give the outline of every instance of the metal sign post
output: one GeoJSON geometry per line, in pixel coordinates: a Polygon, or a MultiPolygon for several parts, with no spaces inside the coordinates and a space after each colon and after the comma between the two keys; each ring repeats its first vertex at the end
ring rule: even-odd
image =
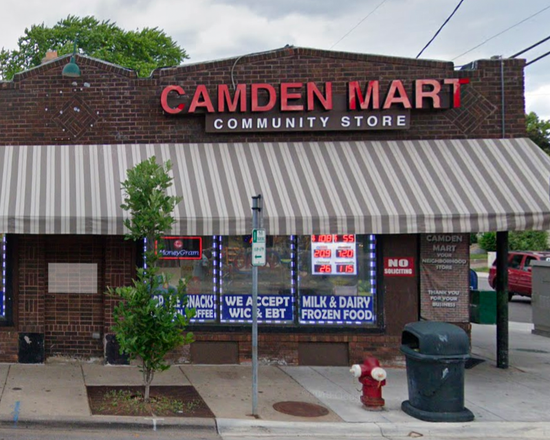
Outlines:
{"type": "Polygon", "coordinates": [[[262,205],[262,195],[252,196],[252,226],[253,230],[252,272],[252,314],[253,318],[252,329],[252,416],[258,416],[258,327],[257,316],[258,312],[257,308],[258,304],[258,266],[265,265],[265,246],[265,230],[259,229],[261,225],[262,205]]]}

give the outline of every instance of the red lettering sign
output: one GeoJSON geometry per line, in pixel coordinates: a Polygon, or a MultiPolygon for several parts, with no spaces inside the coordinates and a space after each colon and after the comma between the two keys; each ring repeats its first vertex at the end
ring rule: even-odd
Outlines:
{"type": "Polygon", "coordinates": [[[424,98],[428,98],[432,100],[432,106],[437,109],[441,108],[441,99],[439,94],[441,90],[441,85],[439,81],[431,79],[426,79],[422,80],[417,80],[415,83],[415,108],[423,108],[423,102],[424,98]],[[427,86],[431,87],[431,90],[425,90],[423,86],[427,86]]]}
{"type": "Polygon", "coordinates": [[[276,92],[274,87],[268,84],[252,84],[251,89],[251,108],[252,112],[266,112],[273,109],[276,103],[276,92]],[[265,90],[268,95],[268,103],[265,105],[259,105],[259,90],[265,90]]]}
{"type": "Polygon", "coordinates": [[[312,112],[315,108],[314,101],[314,97],[316,97],[323,108],[323,109],[328,111],[333,109],[332,90],[332,83],[330,82],[325,83],[325,94],[323,95],[315,83],[311,82],[307,82],[307,110],[312,112]]]}
{"type": "Polygon", "coordinates": [[[357,110],[357,101],[359,101],[359,107],[361,110],[376,109],[380,109],[379,100],[379,81],[368,81],[367,84],[365,94],[362,93],[360,85],[358,81],[348,82],[348,106],[350,110],[357,110]]]}
{"type": "Polygon", "coordinates": [[[161,105],[164,111],[170,114],[177,114],[183,111],[184,107],[183,103],[179,104],[177,108],[173,108],[168,105],[168,95],[172,92],[176,92],[179,96],[186,95],[182,87],[178,86],[171,85],[166,87],[161,94],[161,105]]]}
{"type": "Polygon", "coordinates": [[[228,112],[232,113],[236,111],[238,104],[240,112],[246,112],[247,108],[246,103],[246,84],[237,84],[233,99],[231,99],[228,85],[222,84],[218,86],[218,112],[225,112],[225,103],[227,103],[228,112]]]}
{"type": "MultiPolygon", "coordinates": [[[[414,80],[411,87],[405,85],[402,80],[397,79],[390,81],[387,93],[381,90],[380,80],[350,81],[347,85],[347,100],[339,99],[334,100],[332,82],[324,82],[324,89],[314,82],[282,82],[277,89],[273,85],[264,83],[238,84],[232,90],[228,84],[218,84],[217,95],[213,101],[209,90],[205,84],[198,84],[187,102],[183,96],[187,94],[180,85],[169,85],[162,90],[160,98],[162,108],[166,113],[171,115],[202,112],[210,114],[219,114],[246,113],[287,112],[292,113],[315,112],[316,110],[333,111],[316,117],[324,129],[328,129],[331,117],[341,119],[341,128],[348,128],[351,118],[367,118],[372,117],[376,111],[380,111],[380,117],[387,115],[389,111],[401,111],[427,108],[436,109],[461,107],[461,86],[470,82],[468,78],[456,78],[414,80]],[[344,113],[363,111],[362,115],[358,113],[344,113]]],[[[290,128],[294,128],[297,121],[289,120],[290,128]]],[[[373,120],[368,119],[367,125],[375,127],[373,120]]],[[[300,128],[305,127],[303,121],[298,121],[300,128]]],[[[253,122],[247,121],[243,130],[253,122]]],[[[397,129],[409,124],[400,123],[397,129]]],[[[231,121],[233,126],[239,121],[231,121]]],[[[218,126],[224,121],[217,121],[218,126]]],[[[287,114],[286,118],[292,117],[287,114]]]]}
{"type": "Polygon", "coordinates": [[[291,90],[294,89],[298,89],[302,87],[302,83],[281,83],[280,88],[280,107],[281,111],[304,111],[304,106],[300,104],[289,104],[288,100],[298,100],[302,98],[301,93],[291,90]]]}

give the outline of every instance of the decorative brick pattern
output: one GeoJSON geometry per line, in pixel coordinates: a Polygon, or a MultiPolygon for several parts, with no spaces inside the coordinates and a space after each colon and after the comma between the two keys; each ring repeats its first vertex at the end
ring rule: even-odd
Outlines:
{"type": "Polygon", "coordinates": [[[63,132],[67,132],[75,141],[80,138],[81,135],[92,128],[97,118],[93,111],[89,107],[79,96],[73,96],[71,100],[64,105],[54,118],[54,121],[59,125],[63,132]]]}

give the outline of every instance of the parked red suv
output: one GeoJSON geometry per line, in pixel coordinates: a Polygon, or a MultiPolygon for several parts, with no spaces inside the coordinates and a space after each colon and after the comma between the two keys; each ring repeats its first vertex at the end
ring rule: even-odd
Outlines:
{"type": "MultiPolygon", "coordinates": [[[[537,260],[550,261],[550,252],[515,251],[509,252],[508,265],[508,281],[509,301],[514,294],[531,297],[532,291],[532,262],[537,260]]],[[[491,287],[495,289],[496,265],[496,259],[490,268],[488,281],[491,287]]]]}

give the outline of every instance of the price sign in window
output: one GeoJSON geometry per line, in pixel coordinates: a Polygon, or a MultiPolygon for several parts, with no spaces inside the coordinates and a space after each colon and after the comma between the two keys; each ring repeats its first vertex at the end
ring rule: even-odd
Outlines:
{"type": "Polygon", "coordinates": [[[322,235],[311,235],[311,249],[312,275],[357,275],[356,238],[354,234],[326,234],[322,235]]]}

